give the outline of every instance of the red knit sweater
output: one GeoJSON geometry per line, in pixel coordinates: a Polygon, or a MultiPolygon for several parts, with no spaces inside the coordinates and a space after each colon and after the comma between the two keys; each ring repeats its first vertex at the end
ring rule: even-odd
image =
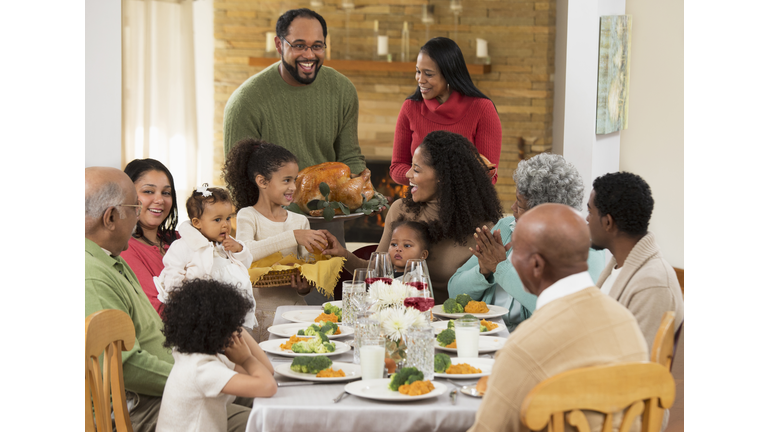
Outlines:
{"type": "MultiPolygon", "coordinates": [[[[441,104],[435,99],[420,101],[405,100],[398,117],[394,140],[393,153],[390,174],[395,182],[405,185],[410,184],[405,176],[411,166],[413,154],[428,133],[437,130],[445,130],[463,135],[474,143],[480,153],[498,166],[501,151],[502,131],[499,117],[492,102],[487,99],[463,96],[454,90],[445,103],[441,104]]],[[[492,182],[496,184],[497,176],[493,176],[492,182]]]]}

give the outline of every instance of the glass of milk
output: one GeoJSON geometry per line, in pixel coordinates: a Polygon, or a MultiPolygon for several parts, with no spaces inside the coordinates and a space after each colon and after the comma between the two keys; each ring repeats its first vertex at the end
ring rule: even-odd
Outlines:
{"type": "Polygon", "coordinates": [[[360,345],[360,363],[362,371],[362,380],[381,379],[383,375],[385,361],[385,338],[380,336],[371,336],[361,338],[360,345]]]}
{"type": "Polygon", "coordinates": [[[454,329],[456,337],[457,349],[457,357],[463,357],[474,358],[478,357],[478,350],[480,331],[480,320],[474,317],[462,317],[454,321],[454,329]]]}

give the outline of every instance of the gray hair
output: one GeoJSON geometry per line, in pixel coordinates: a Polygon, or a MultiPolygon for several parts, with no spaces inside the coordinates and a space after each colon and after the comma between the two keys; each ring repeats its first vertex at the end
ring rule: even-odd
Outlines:
{"type": "Polygon", "coordinates": [[[96,191],[85,197],[85,216],[91,218],[101,218],[105,211],[110,207],[116,206],[121,219],[125,217],[120,205],[125,200],[125,193],[120,186],[115,182],[108,182],[99,187],[96,191]]]}
{"type": "Polygon", "coordinates": [[[543,203],[558,203],[568,205],[581,212],[584,193],[583,181],[576,167],[565,160],[562,156],[548,153],[541,153],[528,160],[520,161],[513,177],[517,187],[517,191],[527,199],[529,209],[543,203]]]}

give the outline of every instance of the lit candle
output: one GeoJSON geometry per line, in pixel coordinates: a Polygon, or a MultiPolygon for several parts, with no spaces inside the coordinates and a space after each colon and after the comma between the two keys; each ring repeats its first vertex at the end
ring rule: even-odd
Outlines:
{"type": "Polygon", "coordinates": [[[277,51],[276,50],[274,39],[276,35],[276,33],[272,32],[267,32],[266,35],[266,52],[268,53],[277,51]]]}
{"type": "Polygon", "coordinates": [[[388,36],[384,35],[382,36],[378,36],[378,47],[377,51],[378,55],[387,55],[388,53],[388,36]]]}
{"type": "Polygon", "coordinates": [[[478,38],[476,39],[477,43],[477,49],[476,56],[479,58],[483,58],[488,57],[488,48],[487,41],[483,39],[478,38]]]}

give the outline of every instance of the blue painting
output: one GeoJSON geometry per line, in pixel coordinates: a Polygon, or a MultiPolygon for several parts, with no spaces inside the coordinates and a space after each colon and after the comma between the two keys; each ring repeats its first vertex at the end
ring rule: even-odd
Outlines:
{"type": "Polygon", "coordinates": [[[619,15],[617,16],[604,16],[600,18],[600,35],[597,110],[596,134],[607,134],[628,128],[628,98],[632,17],[628,15],[619,15]]]}

